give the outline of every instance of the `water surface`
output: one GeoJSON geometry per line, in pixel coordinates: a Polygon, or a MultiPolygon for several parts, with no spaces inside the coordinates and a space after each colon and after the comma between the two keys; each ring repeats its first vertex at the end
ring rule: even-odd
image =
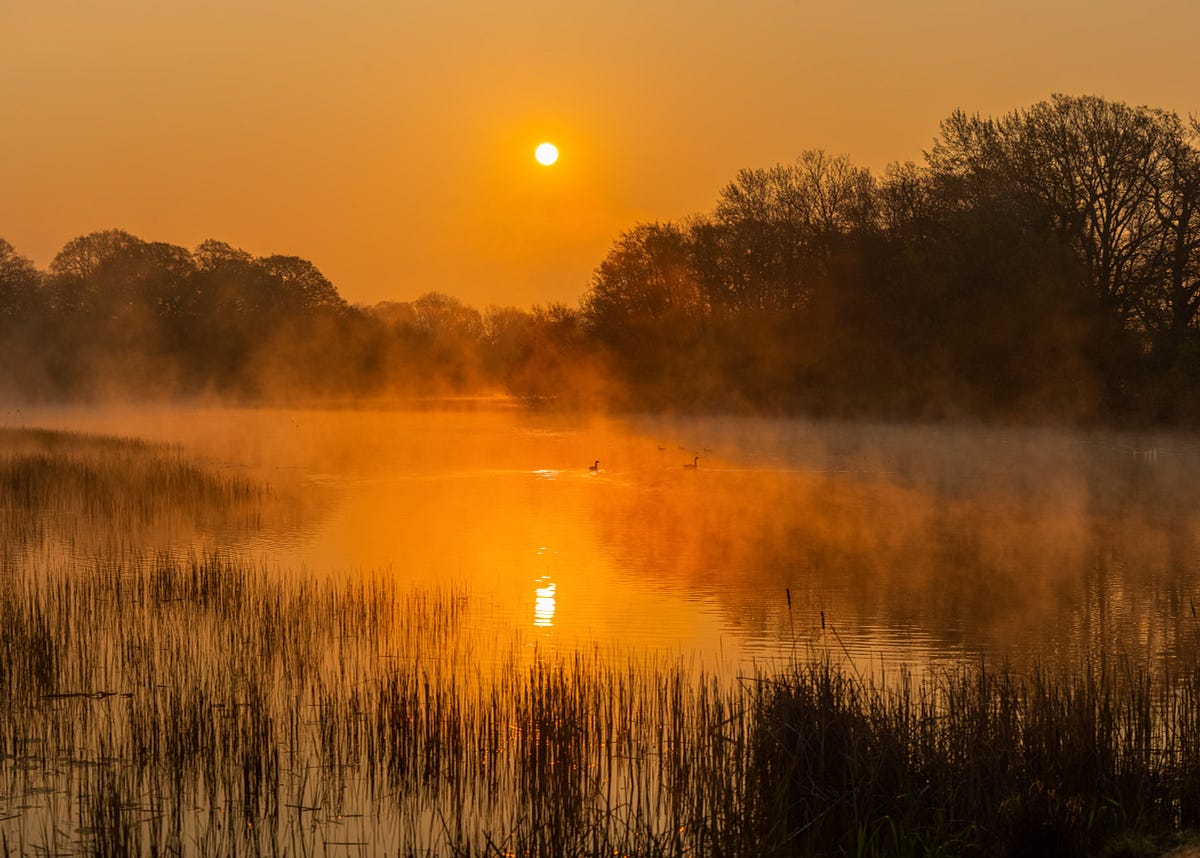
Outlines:
{"type": "Polygon", "coordinates": [[[271,488],[267,509],[252,527],[241,522],[195,534],[172,532],[173,547],[218,548],[250,554],[289,576],[351,576],[379,570],[414,588],[452,584],[470,595],[474,623],[516,633],[526,644],[555,648],[604,647],[683,654],[714,665],[784,657],[820,645],[866,663],[923,664],[942,659],[1037,656],[1053,659],[1104,650],[1162,659],[1193,653],[1200,638],[1197,525],[1200,508],[1200,443],[1194,435],[869,425],[746,419],[581,418],[475,403],[449,408],[359,410],[157,409],[29,411],[7,415],[8,424],[65,427],[173,442],[212,467],[265,481],[271,488]]]}

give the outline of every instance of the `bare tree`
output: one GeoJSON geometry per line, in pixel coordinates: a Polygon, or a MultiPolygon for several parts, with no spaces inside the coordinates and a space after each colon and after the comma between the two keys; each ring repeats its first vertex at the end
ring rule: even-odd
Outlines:
{"type": "Polygon", "coordinates": [[[868,170],[854,166],[845,156],[831,157],[819,149],[803,152],[795,163],[765,169],[743,170],[720,194],[712,226],[697,231],[697,237],[708,249],[703,255],[715,269],[703,275],[717,303],[735,310],[772,311],[800,309],[808,301],[817,279],[830,280],[835,254],[848,238],[874,227],[875,183],[868,170]]]}
{"type": "Polygon", "coordinates": [[[0,321],[17,319],[29,312],[33,308],[41,281],[41,275],[32,261],[18,254],[13,246],[4,239],[0,239],[0,321]]]}
{"type": "Polygon", "coordinates": [[[1159,204],[1160,191],[1180,130],[1176,116],[1146,107],[1134,107],[1096,97],[1055,95],[1051,99],[1012,113],[995,122],[957,112],[942,124],[941,137],[929,155],[930,166],[943,181],[956,184],[959,197],[976,203],[1018,193],[1039,204],[1051,228],[1073,246],[1085,268],[1091,292],[1121,325],[1132,327],[1141,326],[1142,295],[1154,284],[1154,247],[1162,241],[1164,226],[1159,204]]]}
{"type": "Polygon", "coordinates": [[[267,273],[279,279],[280,285],[302,311],[326,310],[341,311],[348,306],[332,284],[312,262],[295,256],[273,255],[257,261],[267,273]]]}
{"type": "Polygon", "coordinates": [[[1155,214],[1161,225],[1157,241],[1150,249],[1151,262],[1157,270],[1157,276],[1146,297],[1145,315],[1150,324],[1160,333],[1163,345],[1174,359],[1186,336],[1195,328],[1200,312],[1200,153],[1193,144],[1200,135],[1200,123],[1193,118],[1191,133],[1186,133],[1181,126],[1174,126],[1165,155],[1165,163],[1153,174],[1155,214]]]}

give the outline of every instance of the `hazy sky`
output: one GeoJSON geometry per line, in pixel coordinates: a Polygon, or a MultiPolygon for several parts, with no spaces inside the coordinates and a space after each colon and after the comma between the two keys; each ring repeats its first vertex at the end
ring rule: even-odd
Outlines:
{"type": "Polygon", "coordinates": [[[742,167],[769,166],[818,147],[878,170],[892,160],[918,160],[954,107],[995,115],[1058,93],[1091,94],[1188,113],[1200,112],[1200,0],[1014,0],[986,3],[963,0],[607,0],[601,3],[519,0],[0,0],[0,235],[43,267],[71,237],[110,226],[187,247],[215,237],[259,255],[282,253],[310,258],[350,301],[407,300],[429,290],[445,291],[477,306],[577,301],[613,239],[638,220],[671,219],[711,208],[719,189],[742,167]],[[556,167],[539,167],[532,152],[540,140],[553,140],[563,153],[556,167]]]}

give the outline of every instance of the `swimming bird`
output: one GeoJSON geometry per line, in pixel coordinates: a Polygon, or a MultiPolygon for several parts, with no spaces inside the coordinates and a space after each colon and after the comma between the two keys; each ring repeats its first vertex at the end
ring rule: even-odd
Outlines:
{"type": "Polygon", "coordinates": [[[684,469],[694,470],[698,470],[698,461],[699,457],[695,455],[693,463],[687,464],[682,465],[684,469]]]}
{"type": "Polygon", "coordinates": [[[594,473],[599,471],[599,460],[595,460],[595,463],[589,467],[589,471],[594,473]]]}

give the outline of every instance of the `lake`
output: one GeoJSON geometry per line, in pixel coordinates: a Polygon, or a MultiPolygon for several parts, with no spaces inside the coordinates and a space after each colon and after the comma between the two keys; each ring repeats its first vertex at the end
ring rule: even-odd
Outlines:
{"type": "MultiPolygon", "coordinates": [[[[60,427],[171,442],[209,467],[266,482],[271,492],[256,522],[148,536],[131,550],[225,550],[256,558],[284,576],[344,577],[381,572],[406,587],[454,586],[470,596],[472,625],[544,649],[600,648],[679,654],[719,669],[789,657],[814,645],[829,646],[858,663],[920,666],[944,660],[1037,657],[1052,660],[1103,650],[1167,660],[1195,653],[1200,631],[1194,607],[1200,595],[1200,439],[1189,434],[856,424],[737,418],[580,417],[531,412],[500,402],[467,401],[380,410],[172,409],[44,409],[0,414],[6,424],[60,427]]],[[[87,562],[77,540],[41,556],[42,562],[87,562]]]]}
{"type": "Polygon", "coordinates": [[[818,854],[895,854],[908,842],[999,844],[1044,828],[1042,782],[1058,783],[1063,826],[1103,817],[1106,837],[1122,828],[1106,809],[1166,808],[1171,827],[1200,816],[1193,779],[1200,767],[1199,550],[1200,440],[1189,434],[864,424],[735,418],[584,417],[529,411],[501,401],[457,401],[372,409],[11,409],[0,422],[0,851],[21,854],[303,854],[307,855],[818,854]],[[942,823],[969,792],[962,828],[942,823]],[[9,429],[34,426],[86,431],[86,436],[9,429]]]}

